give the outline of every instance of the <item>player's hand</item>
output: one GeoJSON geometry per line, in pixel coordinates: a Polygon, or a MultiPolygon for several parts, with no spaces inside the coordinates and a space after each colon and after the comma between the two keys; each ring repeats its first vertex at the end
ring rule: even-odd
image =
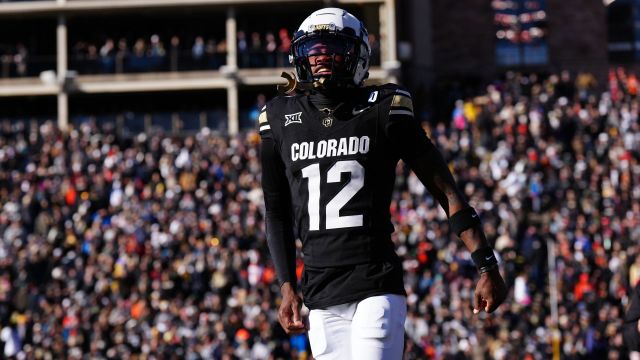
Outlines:
{"type": "Polygon", "coordinates": [[[474,314],[476,314],[483,310],[488,313],[492,313],[505,299],[507,295],[507,289],[505,284],[497,267],[487,272],[481,274],[475,290],[474,303],[474,314]]]}
{"type": "Polygon", "coordinates": [[[281,325],[287,334],[298,334],[303,333],[307,330],[301,318],[300,311],[301,313],[302,300],[295,290],[294,291],[289,283],[284,283],[281,288],[282,300],[278,313],[278,319],[281,325]]]}

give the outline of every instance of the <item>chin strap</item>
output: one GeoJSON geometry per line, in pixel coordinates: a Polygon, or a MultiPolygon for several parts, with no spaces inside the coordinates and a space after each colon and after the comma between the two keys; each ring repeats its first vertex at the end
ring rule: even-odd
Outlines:
{"type": "Polygon", "coordinates": [[[358,87],[351,83],[341,82],[337,80],[334,80],[323,77],[319,78],[319,79],[314,81],[311,85],[311,89],[320,91],[324,90],[332,91],[355,88],[358,87]]]}
{"type": "Polygon", "coordinates": [[[352,84],[348,84],[322,77],[310,83],[304,82],[305,83],[298,82],[294,74],[282,71],[281,77],[285,79],[286,83],[277,85],[277,89],[281,94],[292,95],[299,91],[303,91],[307,90],[318,91],[328,90],[331,91],[351,88],[355,88],[356,86],[352,84]]]}
{"type": "Polygon", "coordinates": [[[322,77],[312,83],[313,88],[317,90],[330,89],[334,87],[335,87],[332,81],[328,81],[326,77],[322,77]]]}

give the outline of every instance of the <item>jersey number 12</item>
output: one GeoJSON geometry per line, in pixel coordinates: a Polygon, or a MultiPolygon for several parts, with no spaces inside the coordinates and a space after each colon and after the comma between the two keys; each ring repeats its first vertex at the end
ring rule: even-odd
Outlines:
{"type": "MultiPolygon", "coordinates": [[[[327,172],[327,183],[335,183],[340,182],[341,174],[346,172],[351,174],[350,181],[326,204],[326,229],[331,229],[363,226],[363,215],[359,215],[339,216],[341,208],[364,186],[364,168],[357,160],[343,160],[335,163],[327,172]]],[[[308,201],[309,231],[315,231],[320,229],[320,190],[321,186],[320,165],[316,163],[307,166],[302,169],[302,176],[308,179],[308,185],[309,197],[308,201]]]]}

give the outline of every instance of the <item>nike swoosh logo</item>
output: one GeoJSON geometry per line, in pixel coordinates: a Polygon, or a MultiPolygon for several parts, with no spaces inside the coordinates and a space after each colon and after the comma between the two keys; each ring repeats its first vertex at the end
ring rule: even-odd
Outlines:
{"type": "Polygon", "coordinates": [[[352,110],[352,114],[355,115],[357,115],[366,110],[372,107],[370,106],[364,108],[363,109],[357,110],[355,108],[352,110]]]}
{"type": "Polygon", "coordinates": [[[493,256],[488,256],[490,257],[486,257],[485,260],[489,260],[493,258],[493,256]]]}
{"type": "Polygon", "coordinates": [[[475,218],[479,216],[475,214],[471,216],[473,217],[471,218],[475,218]]]}

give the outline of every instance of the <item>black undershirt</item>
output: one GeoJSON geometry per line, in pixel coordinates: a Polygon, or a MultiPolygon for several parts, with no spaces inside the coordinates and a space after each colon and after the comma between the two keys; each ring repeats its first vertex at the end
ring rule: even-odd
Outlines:
{"type": "Polygon", "coordinates": [[[313,104],[316,108],[320,109],[327,108],[334,109],[343,102],[339,99],[345,97],[341,96],[336,96],[337,93],[329,95],[318,91],[314,91],[309,95],[309,99],[313,104]]]}

